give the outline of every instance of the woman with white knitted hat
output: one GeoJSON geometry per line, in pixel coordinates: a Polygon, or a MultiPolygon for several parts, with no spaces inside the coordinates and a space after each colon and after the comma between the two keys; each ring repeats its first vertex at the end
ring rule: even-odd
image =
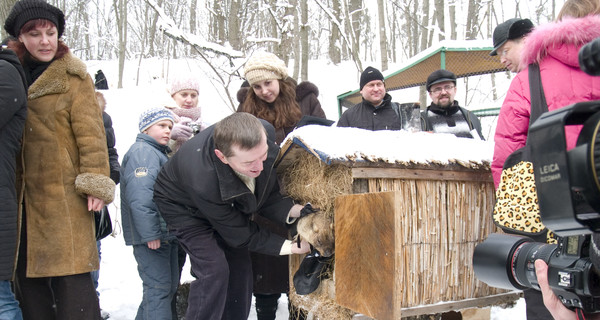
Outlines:
{"type": "MultiPolygon", "coordinates": [[[[246,63],[244,72],[250,88],[242,87],[238,93],[240,104],[237,111],[250,113],[257,117],[268,121],[275,127],[276,133],[275,142],[280,144],[294,128],[303,115],[307,115],[325,118],[325,114],[317,98],[318,90],[316,86],[309,82],[303,82],[297,86],[293,79],[289,77],[285,63],[274,54],[266,52],[257,52],[246,63]]],[[[289,291],[288,258],[281,256],[270,256],[253,252],[251,254],[254,277],[253,291],[255,298],[256,311],[258,320],[274,320],[280,295],[289,291]]],[[[284,225],[278,224],[259,215],[254,215],[254,221],[260,225],[281,236],[287,237],[287,229],[284,225]]]]}
{"type": "Polygon", "coordinates": [[[306,115],[325,118],[325,114],[317,98],[318,90],[315,85],[307,81],[301,83],[297,86],[295,81],[289,77],[285,63],[274,54],[266,52],[257,52],[247,61],[244,71],[245,77],[250,86],[244,100],[240,105],[237,111],[250,113],[259,118],[269,121],[276,128],[276,142],[281,143],[287,134],[291,132],[302,117],[306,115]]]}

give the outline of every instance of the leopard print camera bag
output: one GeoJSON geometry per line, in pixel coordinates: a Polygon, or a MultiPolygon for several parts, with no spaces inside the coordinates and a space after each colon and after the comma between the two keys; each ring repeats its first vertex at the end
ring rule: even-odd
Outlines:
{"type": "Polygon", "coordinates": [[[493,213],[493,220],[497,226],[510,233],[514,233],[526,235],[540,235],[546,232],[546,227],[542,224],[540,214],[534,176],[533,165],[530,161],[521,160],[525,150],[519,149],[506,160],[501,176],[500,182],[496,192],[496,201],[493,213]]]}

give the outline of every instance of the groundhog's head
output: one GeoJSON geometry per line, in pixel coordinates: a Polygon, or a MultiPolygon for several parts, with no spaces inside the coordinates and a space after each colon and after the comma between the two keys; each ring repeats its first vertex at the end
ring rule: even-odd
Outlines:
{"type": "Polygon", "coordinates": [[[308,242],[318,250],[323,257],[328,257],[334,254],[335,245],[333,221],[332,218],[328,218],[324,213],[320,212],[301,217],[297,223],[297,230],[300,237],[308,242]]]}

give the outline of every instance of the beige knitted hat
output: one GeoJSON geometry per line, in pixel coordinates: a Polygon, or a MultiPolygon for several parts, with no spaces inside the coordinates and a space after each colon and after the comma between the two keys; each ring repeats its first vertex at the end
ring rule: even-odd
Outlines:
{"type": "Polygon", "coordinates": [[[256,52],[245,64],[244,74],[250,85],[252,85],[257,82],[265,80],[284,79],[288,76],[286,64],[274,54],[266,52],[256,52]]]}

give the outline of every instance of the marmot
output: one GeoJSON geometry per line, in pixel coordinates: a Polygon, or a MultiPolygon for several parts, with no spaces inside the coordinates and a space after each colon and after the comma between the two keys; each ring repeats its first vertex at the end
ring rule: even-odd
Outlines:
{"type": "Polygon", "coordinates": [[[327,217],[324,213],[318,212],[299,218],[297,222],[297,229],[298,235],[316,248],[323,257],[328,257],[334,254],[335,241],[334,240],[334,227],[332,219],[327,217]]]}

